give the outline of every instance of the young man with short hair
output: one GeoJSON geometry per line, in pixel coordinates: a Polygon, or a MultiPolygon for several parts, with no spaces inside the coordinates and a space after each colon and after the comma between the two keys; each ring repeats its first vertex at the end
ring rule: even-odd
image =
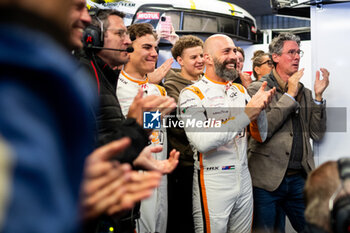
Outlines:
{"type": "MultiPolygon", "coordinates": [[[[170,127],[168,130],[168,147],[170,150],[174,148],[180,151],[180,155],[179,164],[175,171],[168,176],[168,183],[169,191],[168,195],[169,199],[169,208],[168,233],[176,232],[190,233],[194,232],[194,228],[192,212],[192,206],[193,162],[193,152],[183,128],[177,127],[170,127]]],[[[203,42],[200,38],[191,35],[183,36],[176,42],[171,51],[174,59],[182,66],[180,71],[173,69],[169,71],[165,78],[164,86],[169,96],[173,97],[177,102],[180,93],[182,89],[196,82],[202,77],[204,68],[203,49],[203,42]]],[[[175,111],[171,119],[173,121],[178,121],[175,111]]]]}
{"type": "MultiPolygon", "coordinates": [[[[156,50],[158,45],[157,40],[157,36],[153,31],[152,25],[145,23],[129,25],[128,32],[133,39],[132,44],[134,52],[130,54],[129,62],[124,66],[120,73],[118,81],[116,93],[120,103],[121,109],[124,115],[127,115],[131,104],[141,88],[144,97],[152,95],[159,96],[166,96],[166,92],[164,88],[158,85],[149,83],[147,74],[153,72],[155,68],[158,55],[156,50]]],[[[167,176],[164,174],[160,185],[149,199],[142,201],[140,210],[141,214],[140,219],[138,222],[140,233],[145,232],[156,232],[165,233],[167,222],[167,176]]],[[[166,131],[163,127],[159,129],[154,129],[151,136],[151,147],[159,148],[152,155],[158,160],[167,160],[167,144],[166,131]],[[162,147],[158,147],[155,146],[164,146],[162,147]]]]}

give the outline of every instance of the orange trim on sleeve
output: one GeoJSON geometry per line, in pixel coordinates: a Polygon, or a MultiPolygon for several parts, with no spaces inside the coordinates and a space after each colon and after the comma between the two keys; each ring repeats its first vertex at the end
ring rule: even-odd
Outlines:
{"type": "Polygon", "coordinates": [[[227,123],[231,120],[235,120],[235,117],[232,117],[227,119],[223,121],[222,120],[222,124],[226,124],[227,123]]]}
{"type": "Polygon", "coordinates": [[[259,142],[263,142],[260,134],[257,122],[257,120],[255,120],[249,124],[250,133],[253,138],[257,141],[259,142]]]}
{"type": "Polygon", "coordinates": [[[204,96],[198,87],[194,86],[188,86],[190,87],[185,87],[185,89],[189,90],[195,93],[200,99],[201,101],[204,97],[204,96]]]}
{"type": "Polygon", "coordinates": [[[208,207],[206,191],[205,187],[204,176],[203,156],[203,155],[204,154],[200,153],[200,180],[202,192],[203,204],[204,211],[205,217],[205,221],[207,233],[211,233],[210,222],[209,211],[208,207]]]}
{"type": "Polygon", "coordinates": [[[232,83],[232,85],[236,86],[239,90],[240,92],[245,93],[245,89],[244,89],[243,85],[236,83],[232,83]]]}
{"type": "Polygon", "coordinates": [[[165,88],[161,86],[157,85],[155,85],[158,89],[159,90],[161,95],[163,96],[167,96],[167,94],[165,88]]]}
{"type": "Polygon", "coordinates": [[[124,70],[122,70],[121,73],[124,77],[131,81],[139,84],[140,85],[148,83],[149,80],[148,77],[144,80],[137,80],[130,77],[126,74],[124,70]]]}

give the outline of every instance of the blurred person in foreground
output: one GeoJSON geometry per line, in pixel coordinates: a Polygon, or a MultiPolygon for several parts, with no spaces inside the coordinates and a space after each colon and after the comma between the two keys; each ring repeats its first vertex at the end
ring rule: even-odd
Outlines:
{"type": "Polygon", "coordinates": [[[350,158],[341,158],[336,161],[329,161],[322,164],[320,166],[310,173],[306,181],[304,191],[306,207],[305,214],[306,226],[303,233],[336,233],[349,232],[350,220],[349,209],[350,191],[349,174],[350,158]]]}
{"type": "Polygon", "coordinates": [[[339,174],[337,166],[337,162],[333,161],[328,161],[310,173],[306,181],[304,190],[306,207],[305,212],[305,219],[307,223],[305,228],[303,232],[320,232],[320,233],[324,232],[332,233],[330,218],[331,218],[329,207],[329,200],[333,194],[334,194],[341,183],[339,178],[339,174]]]}
{"type": "Polygon", "coordinates": [[[54,0],[43,1],[34,0],[30,1],[15,1],[1,2],[0,45],[0,64],[1,68],[0,81],[0,106],[2,110],[0,114],[0,133],[9,146],[13,156],[10,157],[12,167],[8,171],[9,186],[0,189],[10,188],[6,206],[2,206],[0,212],[5,211],[3,226],[0,226],[1,232],[76,232],[79,227],[78,202],[85,158],[93,150],[92,119],[90,108],[95,105],[92,89],[88,82],[81,78],[88,74],[79,70],[78,64],[69,53],[69,27],[69,12],[73,2],[69,0],[58,1],[54,0]]]}
{"type": "Polygon", "coordinates": [[[0,166],[5,168],[1,170],[1,179],[6,179],[1,183],[0,210],[0,232],[76,232],[80,230],[81,220],[98,214],[108,208],[109,212],[114,213],[124,209],[131,208],[136,201],[150,195],[153,188],[159,184],[160,174],[156,172],[148,177],[141,177],[136,173],[131,174],[129,165],[120,166],[115,162],[108,162],[130,144],[129,138],[113,142],[91,153],[85,164],[84,160],[93,149],[94,144],[91,108],[96,107],[95,97],[89,82],[84,77],[88,75],[80,69],[76,61],[69,53],[68,48],[73,48],[68,39],[72,1],[49,1],[23,1],[19,3],[0,2],[1,16],[0,31],[3,36],[0,40],[0,63],[3,71],[0,76],[1,109],[6,109],[0,113],[0,132],[10,152],[0,151],[0,166]],[[107,198],[108,192],[118,188],[117,196],[107,198]],[[102,172],[110,171],[109,175],[103,179],[98,179],[102,172]],[[101,187],[108,182],[112,184],[113,189],[101,187]],[[81,187],[84,163],[85,167],[83,190],[81,187]],[[94,192],[97,187],[99,192],[94,192]]]}

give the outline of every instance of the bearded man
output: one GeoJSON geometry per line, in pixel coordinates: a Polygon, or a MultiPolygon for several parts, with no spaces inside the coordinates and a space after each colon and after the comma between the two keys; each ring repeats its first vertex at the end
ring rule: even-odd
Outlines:
{"type": "Polygon", "coordinates": [[[206,67],[206,72],[203,78],[196,83],[183,89],[179,97],[179,110],[185,126],[185,131],[189,141],[196,151],[194,155],[193,198],[193,211],[195,232],[251,232],[251,228],[253,209],[253,199],[251,179],[248,168],[246,152],[247,148],[247,126],[250,125],[251,136],[262,142],[267,137],[264,133],[267,129],[265,114],[264,110],[276,90],[264,91],[265,85],[251,99],[243,86],[232,82],[240,75],[236,70],[237,58],[236,53],[237,49],[231,38],[225,35],[217,34],[206,39],[204,46],[204,59],[206,67]],[[211,127],[192,127],[188,122],[195,121],[195,125],[199,126],[200,122],[215,121],[208,125],[221,126],[217,128],[211,127]]]}

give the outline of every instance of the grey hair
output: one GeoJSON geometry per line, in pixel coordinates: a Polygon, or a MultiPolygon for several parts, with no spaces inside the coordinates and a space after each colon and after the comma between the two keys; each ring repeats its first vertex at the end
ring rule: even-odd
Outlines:
{"type": "Polygon", "coordinates": [[[282,52],[283,46],[285,41],[295,41],[300,47],[300,37],[291,33],[287,32],[288,33],[282,33],[280,34],[272,40],[269,46],[269,53],[272,54],[276,54],[280,55],[282,52]]]}

